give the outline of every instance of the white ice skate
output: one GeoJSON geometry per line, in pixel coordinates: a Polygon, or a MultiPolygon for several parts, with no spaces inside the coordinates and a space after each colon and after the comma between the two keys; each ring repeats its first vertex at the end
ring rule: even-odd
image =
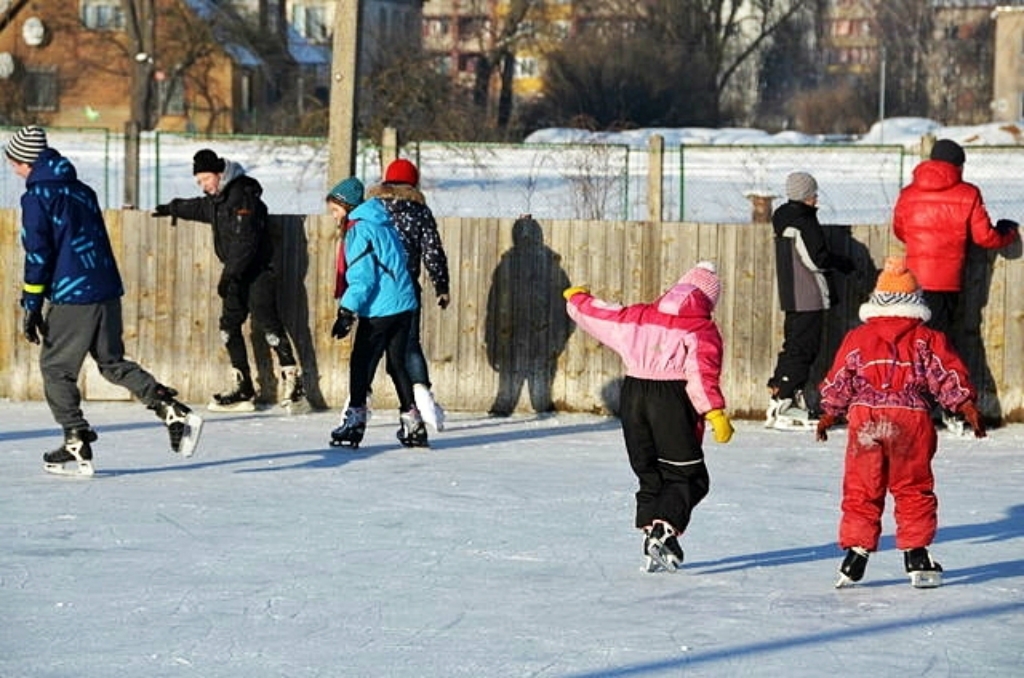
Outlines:
{"type": "Polygon", "coordinates": [[[436,401],[430,389],[424,384],[414,384],[414,397],[416,408],[420,412],[423,422],[430,426],[436,431],[443,431],[445,423],[445,411],[436,401]]]}
{"type": "Polygon", "coordinates": [[[773,398],[767,412],[766,417],[765,427],[785,431],[815,431],[818,420],[811,417],[807,409],[801,406],[792,399],[777,399],[773,398]]]}

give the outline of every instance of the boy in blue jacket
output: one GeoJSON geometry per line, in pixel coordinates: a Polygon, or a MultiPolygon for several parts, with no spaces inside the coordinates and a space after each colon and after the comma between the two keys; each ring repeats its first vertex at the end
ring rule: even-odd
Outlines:
{"type": "Polygon", "coordinates": [[[99,438],[83,415],[78,379],[86,355],[92,355],[103,378],[127,389],[157,415],[169,430],[171,449],[185,457],[192,456],[203,421],[175,398],[177,391],[159,383],[150,373],[124,356],[121,298],[123,294],[122,282],[95,191],[79,180],[73,164],[49,146],[44,129],[31,125],[16,132],[4,148],[14,172],[27,183],[22,199],[22,244],[25,251],[22,305],[25,311],[23,329],[26,340],[41,345],[40,361],[45,397],[56,422],[63,427],[64,444],[43,456],[45,471],[67,475],[93,475],[91,444],[99,438]]]}

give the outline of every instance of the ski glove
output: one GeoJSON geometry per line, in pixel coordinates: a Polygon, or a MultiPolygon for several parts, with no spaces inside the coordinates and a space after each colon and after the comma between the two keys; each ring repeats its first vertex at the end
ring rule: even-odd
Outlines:
{"type": "Polygon", "coordinates": [[[960,411],[966,421],[973,431],[976,438],[983,438],[987,435],[979,412],[973,402],[967,400],[963,405],[960,411]]]}
{"type": "Polygon", "coordinates": [[[709,412],[705,415],[705,419],[709,422],[713,429],[715,441],[719,443],[729,443],[734,432],[733,427],[729,419],[722,409],[716,409],[709,412]]]}
{"type": "Polygon", "coordinates": [[[1004,235],[1019,228],[1018,222],[1007,219],[999,219],[994,226],[995,230],[1001,234],[1004,235]]]}
{"type": "Polygon", "coordinates": [[[337,318],[332,327],[331,336],[336,339],[343,339],[349,334],[356,320],[355,314],[351,311],[341,306],[338,311],[337,318]]]}
{"type": "Polygon", "coordinates": [[[48,331],[47,324],[43,317],[41,310],[26,310],[24,317],[23,326],[24,335],[27,340],[34,344],[40,344],[41,338],[45,338],[48,331]]]}
{"type": "Polygon", "coordinates": [[[580,293],[584,293],[589,294],[589,289],[583,286],[573,286],[565,289],[563,293],[563,297],[567,300],[571,299],[575,294],[580,293]]]}
{"type": "Polygon", "coordinates": [[[816,440],[823,442],[828,441],[827,430],[836,423],[836,419],[834,415],[825,413],[820,417],[816,429],[816,440]]]}

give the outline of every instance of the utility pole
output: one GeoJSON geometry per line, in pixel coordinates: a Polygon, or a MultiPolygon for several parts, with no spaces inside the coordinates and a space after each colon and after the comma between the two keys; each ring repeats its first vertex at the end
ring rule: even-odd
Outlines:
{"type": "Polygon", "coordinates": [[[328,186],[355,174],[357,141],[356,132],[357,114],[356,97],[359,49],[359,38],[361,21],[360,0],[337,0],[335,9],[329,121],[329,169],[328,186]]]}

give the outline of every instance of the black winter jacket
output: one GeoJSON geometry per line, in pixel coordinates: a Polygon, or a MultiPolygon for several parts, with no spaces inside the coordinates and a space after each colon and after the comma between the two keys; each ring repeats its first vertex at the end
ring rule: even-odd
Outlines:
{"type": "Polygon", "coordinates": [[[264,270],[272,267],[273,247],[268,227],[268,210],[261,198],[262,188],[258,181],[244,174],[244,170],[234,162],[228,160],[222,180],[222,188],[217,194],[185,199],[173,199],[169,205],[171,215],[182,219],[212,224],[215,254],[223,264],[222,281],[248,281],[264,270]]]}
{"type": "Polygon", "coordinates": [[[832,268],[847,270],[852,265],[846,257],[832,254],[828,248],[824,232],[817,218],[817,208],[802,202],[790,200],[776,209],[772,217],[775,240],[776,270],[781,311],[794,312],[824,310],[830,307],[829,292],[825,272],[832,268]]]}

